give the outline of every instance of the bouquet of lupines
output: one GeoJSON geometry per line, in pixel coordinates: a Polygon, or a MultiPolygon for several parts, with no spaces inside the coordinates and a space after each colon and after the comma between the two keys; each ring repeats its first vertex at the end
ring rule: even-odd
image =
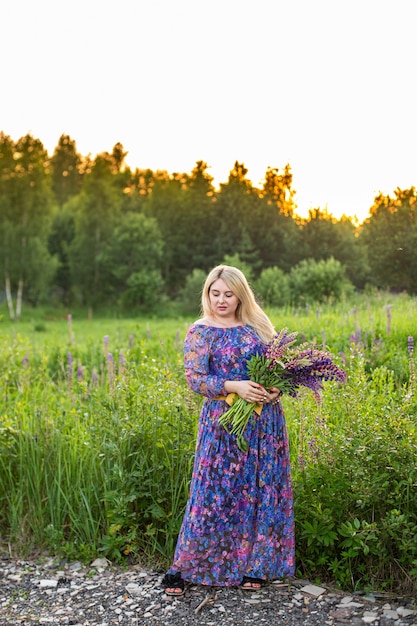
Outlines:
{"type": "MultiPolygon", "coordinates": [[[[318,403],[321,398],[320,393],[323,388],[323,382],[331,380],[345,383],[346,373],[335,365],[330,353],[316,349],[305,343],[299,346],[294,346],[298,332],[289,332],[285,327],[266,345],[262,354],[257,354],[248,360],[247,367],[249,378],[253,381],[261,385],[268,391],[273,387],[291,396],[296,397],[300,387],[309,388],[313,393],[318,403]]],[[[263,406],[248,402],[235,394],[232,406],[219,419],[220,424],[229,432],[237,435],[237,443],[240,450],[247,451],[248,444],[243,435],[248,422],[254,410],[259,413],[263,406]]]]}

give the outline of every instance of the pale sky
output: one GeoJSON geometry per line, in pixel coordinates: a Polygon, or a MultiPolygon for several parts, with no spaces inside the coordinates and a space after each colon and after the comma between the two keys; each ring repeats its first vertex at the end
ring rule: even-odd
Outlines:
{"type": "Polygon", "coordinates": [[[133,168],[165,169],[169,172],[191,172],[197,160],[206,160],[217,185],[226,181],[235,161],[243,162],[254,185],[260,185],[268,165],[280,169],[290,163],[299,215],[307,216],[309,208],[325,208],[337,218],[344,214],[364,219],[378,191],[392,195],[397,186],[404,189],[417,184],[416,37],[417,0],[70,0],[2,0],[0,7],[0,50],[1,66],[0,129],[15,140],[29,132],[41,140],[51,155],[62,133],[70,135],[83,155],[109,151],[120,140],[128,154],[126,161],[133,168]]]}

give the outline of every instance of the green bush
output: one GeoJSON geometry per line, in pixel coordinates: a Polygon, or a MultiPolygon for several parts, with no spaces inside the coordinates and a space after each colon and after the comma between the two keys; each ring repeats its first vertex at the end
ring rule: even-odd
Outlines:
{"type": "Polygon", "coordinates": [[[122,310],[128,310],[134,308],[146,312],[151,312],[155,310],[163,298],[164,288],[164,283],[161,274],[159,270],[142,270],[131,274],[126,282],[127,288],[120,298],[120,302],[122,310]]]}
{"type": "Polygon", "coordinates": [[[413,384],[407,388],[397,388],[392,372],[384,368],[375,369],[369,377],[366,373],[364,361],[360,354],[352,353],[348,368],[349,384],[326,392],[323,405],[317,409],[306,401],[299,408],[299,414],[290,420],[292,431],[297,424],[297,458],[293,462],[298,566],[305,576],[331,577],[340,587],[353,589],[398,587],[400,581],[406,591],[413,590],[416,582],[417,536],[417,501],[414,496],[417,483],[417,431],[415,418],[417,407],[413,384]]]}
{"type": "Polygon", "coordinates": [[[292,301],[293,304],[298,305],[305,303],[317,303],[326,302],[327,300],[340,301],[342,295],[346,295],[353,292],[353,286],[348,280],[345,275],[345,270],[342,264],[333,258],[317,261],[313,259],[304,260],[291,270],[289,277],[289,281],[292,301]]]}
{"type": "Polygon", "coordinates": [[[194,269],[192,273],[186,278],[186,282],[178,297],[178,301],[180,305],[182,313],[192,315],[196,318],[199,314],[202,289],[206,278],[206,272],[199,269],[194,269]]]}
{"type": "Polygon", "coordinates": [[[288,276],[278,267],[271,267],[262,271],[255,283],[255,289],[256,295],[261,301],[263,306],[274,307],[282,307],[290,304],[290,293],[288,276]]]}

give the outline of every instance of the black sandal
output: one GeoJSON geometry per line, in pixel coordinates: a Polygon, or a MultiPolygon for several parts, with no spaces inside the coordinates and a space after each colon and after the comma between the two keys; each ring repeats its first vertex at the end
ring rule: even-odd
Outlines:
{"type": "Polygon", "coordinates": [[[246,591],[255,592],[260,590],[265,584],[265,580],[259,578],[253,577],[244,576],[241,585],[242,590],[246,591]]]}
{"type": "Polygon", "coordinates": [[[165,575],[162,581],[162,585],[164,589],[166,595],[178,597],[182,596],[185,592],[185,581],[181,577],[180,572],[175,574],[165,574],[165,575]]]}

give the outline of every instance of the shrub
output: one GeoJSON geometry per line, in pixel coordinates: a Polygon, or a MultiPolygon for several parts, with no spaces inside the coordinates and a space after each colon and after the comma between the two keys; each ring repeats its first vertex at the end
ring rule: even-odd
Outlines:
{"type": "Polygon", "coordinates": [[[342,588],[359,589],[370,588],[389,589],[403,587],[404,592],[414,591],[417,575],[415,564],[417,557],[417,502],[413,494],[417,481],[417,431],[415,423],[417,404],[412,393],[404,389],[397,390],[392,373],[385,368],[378,368],[368,377],[365,371],[364,362],[360,354],[353,354],[348,369],[349,385],[326,391],[324,405],[318,410],[304,401],[290,428],[297,428],[297,458],[293,461],[298,567],[303,576],[331,577],[342,588]],[[403,572],[409,572],[404,580],[403,572]]]}
{"type": "Polygon", "coordinates": [[[305,303],[317,303],[324,302],[331,299],[335,301],[339,301],[343,294],[348,294],[353,292],[353,287],[345,276],[345,270],[340,262],[332,258],[326,260],[316,261],[313,259],[303,260],[291,270],[289,277],[289,281],[292,303],[298,305],[305,303]]]}
{"type": "Polygon", "coordinates": [[[199,304],[201,300],[201,295],[206,275],[205,271],[198,269],[194,269],[192,273],[186,279],[185,285],[178,296],[178,300],[181,310],[184,314],[191,314],[196,317],[199,315],[199,304]]]}
{"type": "Polygon", "coordinates": [[[278,267],[271,267],[262,271],[255,283],[255,292],[262,302],[264,306],[276,307],[287,306],[290,302],[290,293],[288,276],[278,267]]]}
{"type": "Polygon", "coordinates": [[[140,270],[142,271],[132,273],[126,281],[127,288],[119,299],[123,310],[128,310],[133,307],[145,312],[151,312],[155,310],[160,303],[163,293],[164,282],[159,270],[140,270]]]}

